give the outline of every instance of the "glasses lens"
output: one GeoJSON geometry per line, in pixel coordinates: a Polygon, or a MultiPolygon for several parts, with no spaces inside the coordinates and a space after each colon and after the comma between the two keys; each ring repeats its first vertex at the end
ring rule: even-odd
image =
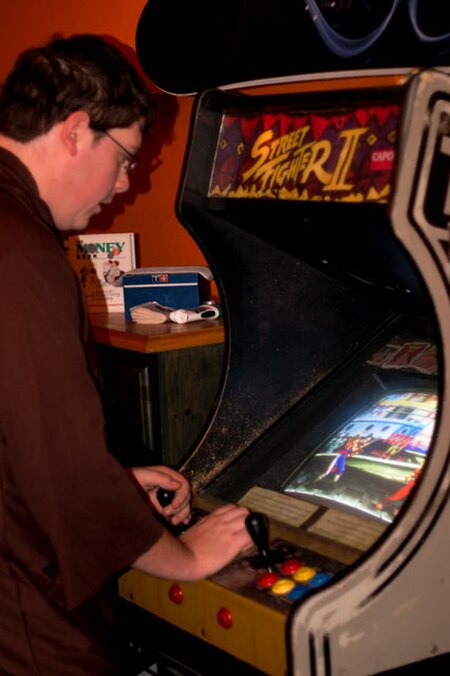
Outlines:
{"type": "Polygon", "coordinates": [[[121,166],[125,172],[129,172],[136,168],[138,161],[136,157],[129,151],[106,130],[101,130],[101,133],[108,137],[116,146],[122,150],[126,157],[124,159],[121,166]]]}

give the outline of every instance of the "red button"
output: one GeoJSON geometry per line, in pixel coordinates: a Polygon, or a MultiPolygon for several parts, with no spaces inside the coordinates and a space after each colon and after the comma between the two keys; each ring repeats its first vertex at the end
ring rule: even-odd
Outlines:
{"type": "Polygon", "coordinates": [[[293,558],[289,558],[284,561],[281,566],[281,572],[284,574],[289,575],[293,573],[297,570],[304,564],[298,559],[293,558]]]}
{"type": "Polygon", "coordinates": [[[168,594],[171,601],[179,605],[183,602],[184,598],[184,596],[182,588],[177,584],[173,584],[170,588],[168,594]]]}
{"type": "Polygon", "coordinates": [[[256,584],[259,589],[265,589],[269,588],[278,580],[280,576],[276,573],[267,571],[257,576],[256,580],[256,584]]]}
{"type": "Polygon", "coordinates": [[[232,627],[233,622],[231,612],[225,607],[221,607],[217,614],[217,620],[219,625],[226,629],[228,629],[232,627]]]}

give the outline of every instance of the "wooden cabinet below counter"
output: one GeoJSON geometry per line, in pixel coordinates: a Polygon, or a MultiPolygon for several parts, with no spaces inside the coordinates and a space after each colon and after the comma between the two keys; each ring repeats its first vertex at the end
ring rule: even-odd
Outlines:
{"type": "Polygon", "coordinates": [[[224,329],[222,320],[210,320],[180,325],[170,322],[158,325],[140,325],[125,321],[123,313],[93,314],[90,318],[100,366],[109,447],[122,463],[129,466],[161,463],[176,466],[190,452],[201,435],[213,413],[221,382],[224,352],[224,329]]]}

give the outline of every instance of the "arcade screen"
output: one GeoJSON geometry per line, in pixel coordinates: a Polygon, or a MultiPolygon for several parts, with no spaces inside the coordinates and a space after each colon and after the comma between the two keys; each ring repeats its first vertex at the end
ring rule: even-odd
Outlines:
{"type": "MultiPolygon", "coordinates": [[[[282,417],[244,454],[223,473],[216,478],[208,490],[222,499],[241,501],[255,511],[261,511],[281,523],[308,529],[322,516],[346,512],[349,516],[359,516],[369,529],[391,524],[414,491],[426,469],[427,459],[432,451],[439,410],[439,354],[432,328],[426,319],[399,316],[350,359],[310,390],[287,414],[282,417]]],[[[329,531],[327,537],[341,537],[329,531]]]]}
{"type": "Polygon", "coordinates": [[[309,497],[329,506],[333,504],[346,506],[388,522],[393,520],[419,477],[428,453],[434,428],[437,408],[437,393],[428,389],[398,389],[374,400],[372,404],[360,410],[327,438],[288,480],[282,488],[285,493],[298,497],[309,497]]]}

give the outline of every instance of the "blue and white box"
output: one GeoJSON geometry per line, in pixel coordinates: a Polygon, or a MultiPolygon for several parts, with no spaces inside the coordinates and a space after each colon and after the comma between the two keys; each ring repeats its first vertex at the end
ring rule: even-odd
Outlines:
{"type": "Polygon", "coordinates": [[[163,267],[137,268],[124,275],[123,282],[125,313],[125,319],[131,320],[131,308],[154,300],[162,305],[176,309],[186,309],[196,307],[206,300],[208,300],[209,282],[212,278],[212,273],[208,267],[198,266],[172,267],[163,267]]]}

